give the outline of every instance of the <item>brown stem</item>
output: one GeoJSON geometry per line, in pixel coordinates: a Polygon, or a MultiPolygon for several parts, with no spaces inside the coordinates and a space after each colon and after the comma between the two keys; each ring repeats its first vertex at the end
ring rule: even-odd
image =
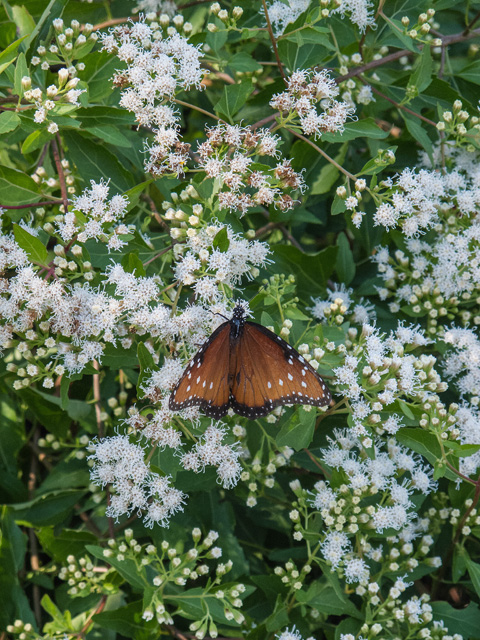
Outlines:
{"type": "Polygon", "coordinates": [[[474,24],[480,19],[480,11],[479,11],[470,22],[467,26],[463,33],[465,34],[465,35],[469,33],[474,24]]]}
{"type": "Polygon", "coordinates": [[[172,249],[176,243],[177,242],[173,242],[172,244],[161,251],[153,257],[144,263],[143,264],[144,268],[145,267],[152,262],[158,258],[172,249]]]}
{"type": "MultiPolygon", "coordinates": [[[[51,143],[56,167],[59,179],[62,197],[64,208],[64,213],[66,214],[68,210],[68,196],[66,183],[62,165],[59,152],[59,148],[55,139],[52,139],[51,143]]],[[[60,142],[60,138],[57,133],[57,137],[60,142]]]]}
{"type": "Polygon", "coordinates": [[[278,68],[281,75],[286,85],[288,82],[286,76],[283,69],[283,65],[280,59],[279,55],[276,41],[271,24],[266,3],[266,1],[262,0],[263,9],[267,24],[267,29],[269,34],[278,68]]]}
{"type": "Polygon", "coordinates": [[[145,198],[149,204],[153,215],[157,223],[161,226],[170,234],[170,229],[167,223],[163,219],[159,213],[153,200],[148,194],[144,194],[145,198]]]}
{"type": "Polygon", "coordinates": [[[397,102],[393,99],[384,94],[377,89],[363,78],[364,77],[359,76],[359,80],[365,85],[370,87],[373,92],[388,101],[399,109],[403,110],[418,118],[432,126],[436,127],[436,123],[420,114],[397,102]]]}
{"type": "Polygon", "coordinates": [[[91,625],[93,616],[97,614],[102,612],[106,604],[108,596],[103,594],[99,603],[95,609],[88,617],[80,632],[74,635],[80,639],[85,637],[90,626],[91,625]]]}
{"type": "MultiPolygon", "coordinates": [[[[99,373],[95,373],[97,374],[93,374],[93,391],[95,403],[95,411],[97,426],[98,434],[99,438],[104,438],[104,427],[103,423],[101,419],[101,399],[100,382],[100,378],[99,373]]],[[[93,360],[93,365],[96,370],[99,371],[99,365],[97,360],[93,360]]]]}
{"type": "MultiPolygon", "coordinates": [[[[368,71],[396,60],[406,55],[412,55],[412,51],[407,49],[403,49],[391,53],[378,60],[373,60],[367,63],[349,71],[347,74],[338,77],[334,80],[337,84],[368,71]]],[[[467,31],[442,37],[442,47],[444,47],[461,42],[480,35],[480,28],[472,31],[467,31]]],[[[423,45],[419,45],[419,51],[423,50],[423,45]]]]}
{"type": "Polygon", "coordinates": [[[313,142],[301,134],[290,128],[285,128],[292,134],[307,143],[311,146],[330,163],[351,180],[356,181],[356,177],[345,169],[313,142]]]}
{"type": "MultiPolygon", "coordinates": [[[[30,565],[34,574],[40,570],[37,539],[33,528],[29,527],[28,534],[30,549],[30,565]]],[[[31,459],[28,483],[28,492],[29,500],[33,500],[35,493],[35,488],[37,479],[38,467],[37,455],[33,455],[31,459]]],[[[41,597],[39,585],[32,583],[33,608],[36,621],[40,627],[41,622],[41,608],[40,603],[41,597]]],[[[37,446],[39,436],[38,427],[34,433],[32,440],[32,445],[37,446]]]]}
{"type": "Polygon", "coordinates": [[[44,201],[40,202],[21,205],[4,205],[0,204],[0,207],[6,209],[19,210],[23,209],[39,207],[53,205],[58,204],[62,204],[64,200],[52,200],[50,201],[44,201]]]}
{"type": "Polygon", "coordinates": [[[175,102],[175,103],[186,107],[197,111],[209,117],[218,121],[226,124],[225,121],[220,118],[214,114],[199,107],[193,104],[185,102],[176,98],[172,100],[175,102]]]}
{"type": "Polygon", "coordinates": [[[81,511],[82,506],[76,503],[75,508],[79,510],[78,515],[82,520],[87,528],[95,535],[99,538],[103,535],[101,531],[91,519],[85,512],[81,511]]]}
{"type": "MultiPolygon", "coordinates": [[[[303,253],[306,253],[301,245],[294,237],[288,229],[281,223],[268,223],[271,224],[275,224],[277,228],[281,231],[285,238],[289,240],[291,243],[293,245],[303,253]]],[[[268,219],[269,215],[267,211],[262,211],[264,217],[268,219]]]]}
{"type": "Polygon", "coordinates": [[[323,474],[326,478],[330,478],[331,474],[321,465],[315,457],[308,449],[304,448],[303,450],[315,465],[321,470],[323,474]]]}

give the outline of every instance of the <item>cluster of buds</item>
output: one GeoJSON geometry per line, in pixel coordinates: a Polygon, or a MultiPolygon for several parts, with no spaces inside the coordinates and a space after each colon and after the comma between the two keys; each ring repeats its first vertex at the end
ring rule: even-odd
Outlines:
{"type": "Polygon", "coordinates": [[[268,463],[262,463],[261,454],[257,454],[249,465],[240,475],[240,479],[246,486],[248,490],[248,496],[246,502],[247,507],[255,507],[259,497],[264,496],[266,490],[274,487],[275,483],[275,475],[278,469],[286,465],[294,452],[290,447],[282,447],[277,453],[273,449],[274,443],[271,443],[271,448],[268,455],[268,463]]]}
{"type": "MultiPolygon", "coordinates": [[[[213,15],[217,17],[219,21],[221,21],[226,29],[235,29],[238,21],[243,16],[243,8],[239,6],[234,6],[230,13],[226,10],[221,8],[220,3],[216,2],[211,5],[210,10],[213,15]]],[[[219,30],[218,24],[213,23],[208,23],[207,30],[213,33],[219,30]]]]}
{"type": "Polygon", "coordinates": [[[436,125],[438,130],[444,132],[451,139],[455,140],[456,145],[465,147],[467,151],[473,153],[477,149],[471,141],[474,137],[477,142],[480,135],[480,118],[476,116],[472,116],[464,109],[461,100],[455,100],[452,106],[452,110],[445,110],[442,114],[441,119],[436,125]]]}
{"type": "Polygon", "coordinates": [[[52,118],[65,112],[65,105],[79,106],[78,98],[85,91],[76,88],[80,81],[78,77],[70,77],[69,69],[65,68],[61,68],[58,72],[57,77],[57,84],[51,84],[45,90],[38,87],[32,88],[32,78],[29,76],[22,77],[21,84],[20,98],[27,102],[33,103],[35,107],[34,118],[34,122],[38,124],[46,123],[48,132],[53,135],[58,132],[58,125],[52,118]]]}
{"type": "Polygon", "coordinates": [[[179,14],[172,16],[167,13],[163,13],[159,16],[154,12],[150,12],[145,15],[145,22],[158,34],[156,38],[161,38],[161,33],[163,30],[163,37],[170,37],[178,33],[188,38],[192,34],[193,26],[190,22],[186,22],[183,16],[179,14]]]}
{"type": "MultiPolygon", "coordinates": [[[[401,18],[401,23],[404,28],[404,34],[417,41],[424,42],[432,27],[431,23],[435,14],[435,10],[431,8],[426,12],[419,15],[416,23],[412,25],[409,17],[405,16],[401,18]]],[[[441,46],[441,39],[439,43],[435,41],[433,42],[434,46],[441,46]]]]}
{"type": "Polygon", "coordinates": [[[305,564],[299,571],[293,561],[290,560],[285,563],[284,567],[278,566],[274,568],[274,573],[281,578],[282,583],[294,591],[302,589],[307,575],[311,572],[312,568],[309,564],[305,564]]]}
{"type": "MultiPolygon", "coordinates": [[[[38,166],[33,174],[31,174],[32,179],[39,185],[41,185],[43,190],[50,193],[59,189],[60,184],[59,182],[58,175],[52,171],[50,171],[43,166],[38,166]]],[[[61,163],[68,194],[72,195],[76,193],[75,184],[75,178],[72,172],[68,159],[62,158],[61,163]]],[[[45,209],[37,208],[36,211],[36,217],[46,212],[45,209]]],[[[63,210],[63,205],[60,205],[60,210],[63,210]]]]}

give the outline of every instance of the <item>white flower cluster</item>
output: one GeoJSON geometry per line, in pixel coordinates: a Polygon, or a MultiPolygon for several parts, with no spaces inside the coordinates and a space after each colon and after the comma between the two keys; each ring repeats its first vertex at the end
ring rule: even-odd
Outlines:
{"type": "Polygon", "coordinates": [[[323,322],[332,321],[336,325],[342,324],[346,320],[352,323],[361,325],[370,323],[376,319],[376,314],[373,306],[362,298],[356,304],[353,298],[353,288],[348,288],[342,283],[338,286],[335,282],[332,289],[327,289],[327,299],[317,298],[312,298],[313,306],[309,309],[313,317],[323,322]]]}
{"type": "Polygon", "coordinates": [[[223,297],[222,290],[223,285],[233,286],[239,283],[243,275],[251,278],[258,275],[258,268],[266,265],[269,261],[267,257],[269,252],[268,245],[259,241],[250,241],[243,238],[228,225],[210,225],[199,229],[193,229],[191,234],[187,233],[186,242],[178,248],[182,251],[176,254],[178,258],[175,268],[175,276],[180,283],[193,287],[196,296],[202,300],[215,303],[220,301],[223,297]],[[215,239],[222,230],[226,230],[228,248],[215,247],[215,239]]]}
{"type": "Polygon", "coordinates": [[[429,344],[422,331],[417,327],[409,327],[399,324],[396,330],[386,336],[372,326],[364,324],[360,336],[355,328],[349,329],[348,349],[345,350],[344,363],[335,369],[335,382],[350,402],[352,411],[353,433],[358,437],[362,437],[364,446],[372,444],[367,432],[373,428],[380,435],[386,432],[393,435],[402,426],[400,418],[393,413],[383,422],[380,413],[393,404],[397,398],[408,397],[413,399],[436,390],[444,390],[446,384],[442,383],[438,374],[433,368],[435,357],[423,355],[419,357],[404,351],[429,344]]]}
{"type": "Polygon", "coordinates": [[[170,517],[178,511],[183,510],[185,495],[180,491],[172,487],[168,477],[163,477],[152,472],[145,462],[145,452],[141,446],[130,442],[128,436],[121,435],[90,443],[91,454],[88,458],[93,461],[91,476],[93,484],[103,487],[110,485],[113,491],[106,515],[117,519],[124,514],[130,515],[131,513],[144,514],[144,522],[147,527],[152,527],[156,523],[162,526],[168,526],[170,517]]]}
{"type": "Polygon", "coordinates": [[[373,12],[373,3],[368,0],[341,0],[340,6],[331,13],[339,13],[343,19],[347,14],[351,22],[358,26],[359,30],[364,33],[367,27],[376,28],[375,18],[373,12]]]}
{"type": "Polygon", "coordinates": [[[378,271],[386,286],[377,289],[381,300],[393,298],[389,305],[391,311],[396,314],[403,308],[408,307],[410,311],[409,315],[424,316],[427,320],[429,333],[435,334],[446,321],[458,321],[463,325],[467,325],[473,320],[475,325],[480,324],[480,261],[479,257],[480,245],[480,225],[475,221],[471,224],[451,214],[447,218],[444,225],[436,225],[440,231],[429,243],[416,238],[407,239],[405,245],[406,251],[397,249],[391,256],[387,247],[378,248],[376,253],[372,258],[377,264],[378,271]]]}
{"type": "Polygon", "coordinates": [[[192,449],[187,453],[182,456],[181,462],[183,467],[187,470],[191,470],[197,473],[204,471],[207,466],[213,466],[217,468],[217,476],[223,487],[228,489],[234,487],[238,482],[242,468],[238,460],[240,453],[237,446],[222,443],[227,433],[224,427],[219,422],[215,425],[212,423],[206,430],[192,449]]]}
{"type": "MultiPolygon", "coordinates": [[[[280,0],[275,0],[267,6],[268,15],[274,32],[275,37],[282,35],[289,24],[295,22],[298,17],[310,7],[310,0],[288,0],[287,2],[283,2],[280,0]]],[[[263,18],[265,18],[263,8],[259,11],[263,18]]]]}
{"type": "MultiPolygon", "coordinates": [[[[351,536],[372,528],[380,534],[387,529],[393,529],[398,532],[398,542],[409,543],[422,531],[422,526],[416,518],[416,507],[410,496],[416,491],[426,496],[436,488],[436,483],[432,480],[433,470],[423,464],[421,458],[395,443],[394,439],[388,440],[388,450],[379,440],[374,447],[374,458],[366,457],[358,440],[346,430],[335,430],[335,438],[328,449],[323,450],[322,459],[328,466],[340,471],[345,479],[344,483],[337,489],[332,488],[329,482],[321,481],[315,485],[316,492],[311,504],[321,515],[327,530],[321,545],[323,556],[334,570],[341,566],[347,583],[358,582],[363,585],[369,581],[371,568],[367,560],[377,561],[386,552],[381,543],[375,548],[363,538],[363,553],[361,558],[351,543],[351,536]],[[365,496],[377,496],[375,503],[365,507],[361,501],[365,496]]],[[[418,565],[416,561],[404,567],[411,571],[418,565]]],[[[398,563],[389,570],[399,570],[398,563]]]]}
{"type": "Polygon", "coordinates": [[[399,226],[406,237],[410,238],[440,223],[439,212],[446,214],[451,211],[455,215],[474,217],[480,204],[480,170],[478,166],[469,173],[456,169],[443,174],[438,171],[422,169],[418,170],[407,168],[394,180],[388,179],[383,184],[387,187],[386,200],[377,209],[374,215],[375,225],[380,225],[388,229],[399,226]]]}
{"type": "Polygon", "coordinates": [[[108,250],[118,250],[127,244],[121,237],[131,232],[131,228],[123,224],[115,224],[125,216],[129,203],[125,196],[115,195],[108,201],[109,189],[108,183],[101,180],[98,184],[91,180],[91,189],[85,189],[81,195],[73,197],[72,209],[64,214],[63,219],[57,222],[57,229],[64,242],[68,242],[75,238],[78,243],[83,244],[89,239],[101,240],[107,244],[108,250]]]}
{"type": "Polygon", "coordinates": [[[471,399],[477,405],[480,399],[480,340],[473,330],[453,327],[444,333],[444,342],[452,346],[445,355],[443,364],[446,377],[450,379],[455,379],[455,383],[462,397],[471,399]]]}
{"type": "Polygon", "coordinates": [[[279,94],[275,94],[270,102],[271,107],[280,111],[287,122],[299,118],[301,129],[306,136],[312,135],[316,138],[327,132],[332,133],[338,131],[343,131],[345,123],[354,114],[354,110],[347,102],[340,102],[334,99],[339,93],[339,88],[326,70],[314,71],[298,69],[288,79],[287,90],[279,94]],[[322,112],[318,114],[317,107],[318,102],[322,108],[322,112]]]}
{"type": "Polygon", "coordinates": [[[266,156],[278,158],[280,154],[278,147],[281,140],[278,136],[271,134],[268,129],[253,129],[236,125],[221,124],[207,130],[207,140],[198,146],[199,164],[209,178],[218,178],[224,190],[218,194],[219,209],[228,209],[232,211],[239,211],[242,215],[252,208],[259,205],[267,207],[273,205],[284,212],[294,207],[294,199],[286,192],[303,191],[305,185],[301,174],[294,171],[288,160],[284,160],[271,169],[254,163],[253,156],[266,156]]]}
{"type": "Polygon", "coordinates": [[[178,114],[171,104],[177,93],[194,87],[200,90],[202,78],[205,73],[200,66],[201,53],[199,48],[188,43],[187,39],[176,32],[164,39],[159,22],[153,21],[148,25],[143,16],[139,21],[116,27],[103,37],[103,48],[110,53],[115,53],[121,62],[125,62],[126,68],[118,71],[113,80],[122,90],[121,106],[134,113],[139,125],[152,128],[155,134],[155,141],[149,149],[150,157],[146,163],[146,170],[158,176],[167,171],[181,174],[188,155],[189,146],[180,142],[178,114]]]}

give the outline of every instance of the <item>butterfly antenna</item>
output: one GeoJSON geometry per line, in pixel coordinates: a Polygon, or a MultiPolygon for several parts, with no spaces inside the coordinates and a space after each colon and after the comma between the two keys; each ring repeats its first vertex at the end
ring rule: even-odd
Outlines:
{"type": "Polygon", "coordinates": [[[213,314],[211,315],[216,315],[220,316],[226,320],[226,321],[230,321],[230,318],[228,318],[222,314],[218,312],[214,312],[209,309],[206,310],[213,314]]]}

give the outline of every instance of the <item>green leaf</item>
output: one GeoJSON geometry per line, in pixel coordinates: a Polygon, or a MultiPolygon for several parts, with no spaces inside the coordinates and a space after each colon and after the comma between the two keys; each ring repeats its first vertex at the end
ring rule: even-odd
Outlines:
{"type": "Polygon", "coordinates": [[[462,577],[465,573],[467,569],[467,564],[468,554],[463,546],[455,545],[453,552],[452,577],[453,582],[458,582],[462,577]]]}
{"type": "Polygon", "coordinates": [[[319,581],[315,581],[310,586],[306,592],[302,590],[296,593],[296,597],[299,602],[303,604],[307,604],[311,607],[316,609],[322,613],[339,616],[348,615],[362,620],[362,615],[345,595],[339,596],[329,584],[319,581]]]}
{"type": "Polygon", "coordinates": [[[44,550],[57,562],[65,562],[68,555],[79,555],[84,553],[85,544],[90,543],[92,544],[96,542],[96,536],[88,531],[78,531],[74,529],[62,529],[56,533],[53,526],[48,527],[43,527],[37,530],[36,534],[44,550]]]}
{"type": "Polygon", "coordinates": [[[359,138],[383,139],[389,136],[388,131],[384,131],[372,118],[367,118],[352,122],[348,122],[345,124],[343,132],[329,133],[322,133],[322,140],[330,142],[344,142],[359,138]]]}
{"type": "MultiPolygon", "coordinates": [[[[441,461],[442,456],[440,447],[437,438],[434,434],[419,428],[402,428],[397,432],[396,437],[400,443],[410,448],[414,451],[422,455],[433,465],[441,461]]],[[[456,480],[457,476],[449,469],[444,467],[446,469],[445,476],[452,480],[456,480]]]]}
{"type": "Polygon", "coordinates": [[[275,440],[279,447],[287,446],[292,447],[296,452],[309,446],[313,438],[315,428],[316,414],[315,410],[306,411],[304,407],[300,407],[295,417],[296,423],[292,420],[287,421],[276,437],[275,440]]]}
{"type": "Polygon", "coordinates": [[[335,195],[332,205],[331,210],[331,215],[333,216],[338,215],[346,211],[346,208],[345,199],[341,198],[337,195],[335,195]]]}
{"type": "Polygon", "coordinates": [[[127,211],[130,211],[135,207],[139,201],[141,193],[153,182],[153,178],[140,183],[136,185],[127,191],[123,194],[128,200],[127,211]]]}
{"type": "MultiPolygon", "coordinates": [[[[110,178],[110,184],[117,193],[122,193],[133,187],[133,176],[124,168],[115,155],[97,143],[89,139],[85,138],[77,132],[69,131],[64,131],[63,137],[68,148],[67,156],[71,158],[76,166],[82,166],[82,176],[85,182],[92,180],[98,182],[101,177],[110,178]]],[[[110,196],[113,195],[111,189],[110,196]]]]}
{"type": "Polygon", "coordinates": [[[422,126],[419,120],[403,111],[402,110],[401,114],[406,124],[407,128],[409,132],[412,136],[414,140],[418,142],[425,150],[429,156],[432,161],[433,157],[433,148],[431,140],[422,126]]]}
{"type": "Polygon", "coordinates": [[[245,104],[248,98],[253,91],[253,84],[250,80],[246,80],[241,83],[232,85],[225,86],[222,98],[214,105],[215,112],[226,117],[228,121],[233,122],[233,117],[245,104]]]}
{"type": "Polygon", "coordinates": [[[480,565],[472,560],[468,556],[466,559],[466,566],[474,588],[478,596],[480,596],[480,565]]]}
{"type": "Polygon", "coordinates": [[[131,252],[126,254],[122,260],[121,264],[124,269],[127,273],[131,273],[136,275],[136,277],[145,277],[146,273],[142,262],[139,258],[137,253],[131,252]]]}
{"type": "Polygon", "coordinates": [[[14,21],[16,23],[18,30],[21,35],[25,35],[29,36],[29,42],[31,39],[32,34],[35,30],[35,21],[34,19],[25,6],[14,5],[12,9],[14,21]]]}
{"type": "Polygon", "coordinates": [[[426,44],[423,47],[421,54],[417,60],[418,63],[409,81],[409,86],[414,86],[417,90],[419,94],[425,90],[429,85],[432,79],[432,73],[433,65],[430,45],[426,44]]]}
{"type": "Polygon", "coordinates": [[[103,611],[94,615],[93,622],[102,628],[114,631],[123,636],[130,638],[140,638],[145,637],[146,630],[153,627],[157,624],[155,619],[149,622],[142,619],[143,608],[143,604],[140,599],[125,606],[108,611],[103,611]]]}
{"type": "Polygon", "coordinates": [[[328,279],[333,272],[335,264],[338,247],[330,246],[315,254],[308,254],[301,251],[296,247],[284,245],[274,245],[272,249],[278,267],[285,273],[296,273],[298,278],[298,287],[304,291],[306,295],[310,296],[325,288],[328,279]]]}
{"type": "Polygon", "coordinates": [[[214,249],[218,249],[220,252],[224,253],[229,249],[230,243],[228,236],[227,228],[223,227],[220,231],[218,231],[213,240],[213,245],[214,249]]]}
{"type": "Polygon", "coordinates": [[[28,67],[26,61],[25,55],[23,52],[18,55],[16,66],[15,68],[14,81],[14,88],[16,96],[22,97],[24,92],[22,85],[22,78],[28,75],[28,67]]]}
{"type": "Polygon", "coordinates": [[[445,625],[448,629],[450,634],[459,633],[465,638],[478,639],[480,636],[480,610],[477,603],[472,602],[466,607],[459,609],[453,608],[449,603],[441,601],[431,603],[434,620],[441,622],[443,621],[445,625]]]}
{"type": "Polygon", "coordinates": [[[134,589],[138,589],[142,591],[147,587],[150,586],[145,574],[145,567],[140,568],[133,560],[126,558],[123,560],[119,560],[114,556],[110,556],[107,558],[104,554],[104,549],[101,547],[93,545],[86,545],[85,549],[95,557],[111,565],[134,589]]]}
{"type": "MultiPolygon", "coordinates": [[[[310,195],[328,193],[338,178],[340,173],[336,166],[329,162],[327,162],[322,168],[319,174],[313,183],[310,190],[310,195]]],[[[335,162],[340,165],[342,165],[345,159],[348,149],[348,144],[344,143],[340,148],[340,151],[334,157],[335,162]]]]}
{"type": "Polygon", "coordinates": [[[127,148],[131,147],[129,140],[113,125],[100,125],[83,128],[84,130],[99,138],[110,145],[127,148]]]}
{"type": "Polygon", "coordinates": [[[453,451],[459,457],[468,457],[480,451],[480,444],[460,444],[459,442],[446,440],[444,443],[444,447],[453,451]]]}
{"type": "Polygon", "coordinates": [[[74,510],[74,506],[81,500],[86,491],[72,490],[66,491],[55,491],[48,494],[42,495],[28,502],[13,505],[12,508],[14,515],[16,521],[27,526],[43,526],[56,525],[62,522],[67,518],[71,517],[74,510]]]}
{"type": "Polygon", "coordinates": [[[477,61],[472,62],[464,67],[455,74],[464,79],[475,84],[480,84],[480,60],[475,60],[477,61]]]}
{"type": "Polygon", "coordinates": [[[240,51],[231,57],[228,62],[228,66],[235,71],[240,72],[254,72],[263,68],[250,54],[249,54],[244,51],[240,51]]]}
{"type": "Polygon", "coordinates": [[[21,171],[4,166],[0,166],[0,205],[6,208],[10,205],[30,204],[39,200],[40,196],[39,191],[39,187],[31,177],[21,171]]]}
{"type": "Polygon", "coordinates": [[[23,36],[8,46],[5,50],[1,52],[0,57],[0,74],[4,72],[12,62],[16,59],[17,55],[17,51],[19,46],[25,39],[29,34],[23,36]]]}
{"type": "Polygon", "coordinates": [[[30,153],[43,146],[52,139],[52,135],[44,128],[40,129],[37,129],[28,135],[22,144],[21,151],[24,156],[30,153]]]}
{"type": "Polygon", "coordinates": [[[137,349],[138,362],[140,366],[140,372],[137,384],[137,394],[139,398],[144,398],[144,393],[141,387],[144,383],[151,375],[156,368],[152,355],[143,342],[139,342],[137,349]]]}
{"type": "Polygon", "coordinates": [[[95,51],[85,56],[82,61],[85,65],[85,69],[79,73],[79,77],[83,80],[88,83],[88,93],[90,103],[100,102],[111,96],[114,90],[112,84],[112,78],[119,64],[118,59],[107,52],[99,52],[95,51]]]}
{"type": "Polygon", "coordinates": [[[15,239],[18,244],[26,253],[32,262],[45,266],[48,264],[48,254],[47,250],[39,238],[32,235],[15,223],[13,229],[15,239]]]}
{"type": "Polygon", "coordinates": [[[336,264],[336,271],[341,282],[343,282],[348,286],[353,279],[354,278],[356,269],[351,248],[345,233],[340,233],[337,239],[338,250],[336,264]]]}
{"type": "Polygon", "coordinates": [[[20,125],[21,121],[20,117],[15,112],[11,111],[4,111],[0,113],[0,135],[13,131],[20,125]]]}

